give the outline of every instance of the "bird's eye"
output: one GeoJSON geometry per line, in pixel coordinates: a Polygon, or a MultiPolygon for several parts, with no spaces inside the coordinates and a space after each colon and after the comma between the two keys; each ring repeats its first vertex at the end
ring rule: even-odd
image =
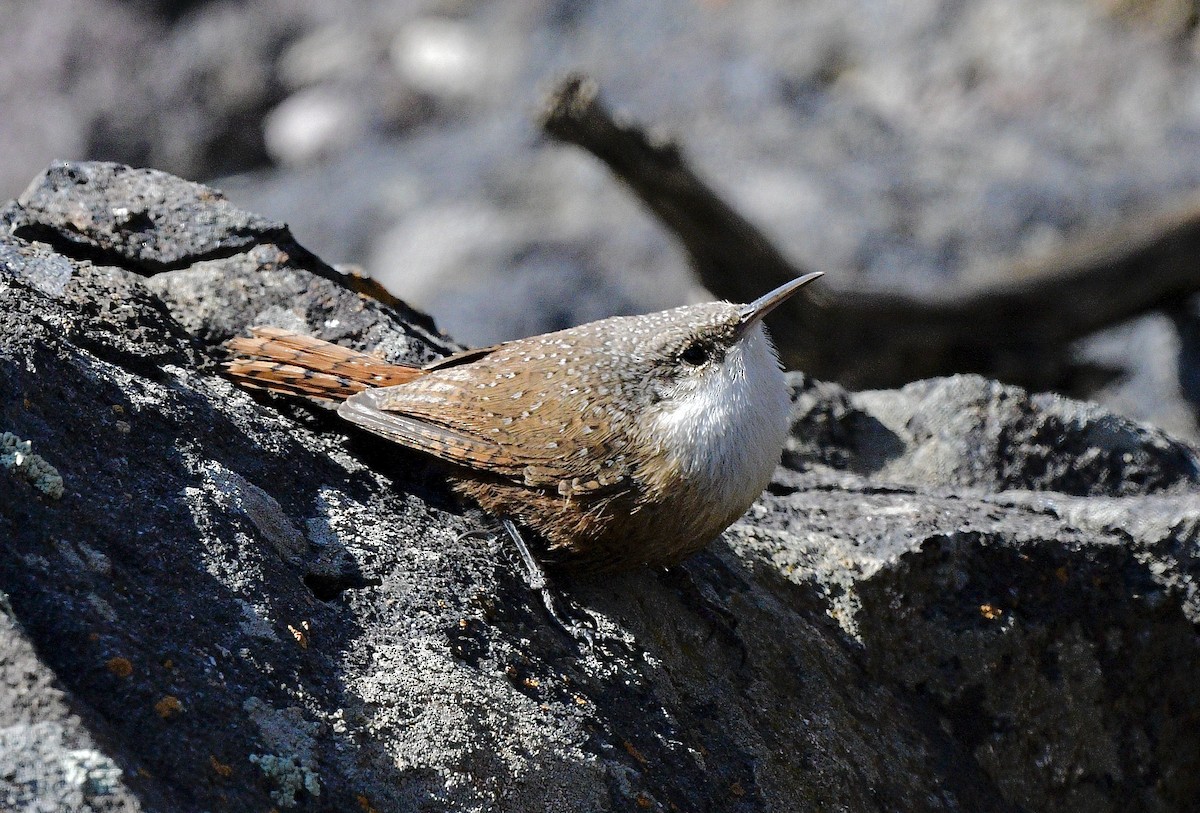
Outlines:
{"type": "Polygon", "coordinates": [[[698,366],[707,362],[710,358],[710,349],[707,344],[700,342],[694,342],[683,350],[680,357],[683,362],[692,366],[698,366]]]}

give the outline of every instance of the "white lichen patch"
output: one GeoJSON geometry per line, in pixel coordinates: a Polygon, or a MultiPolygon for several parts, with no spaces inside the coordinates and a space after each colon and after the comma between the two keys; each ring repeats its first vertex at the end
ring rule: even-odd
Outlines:
{"type": "Polygon", "coordinates": [[[408,636],[401,644],[377,646],[371,661],[353,680],[370,710],[364,730],[384,745],[396,771],[436,776],[447,809],[477,813],[497,809],[497,799],[517,793],[529,798],[529,809],[564,810],[607,810],[597,791],[608,768],[585,749],[588,733],[572,719],[564,719],[560,710],[514,691],[510,682],[501,672],[482,672],[465,666],[446,651],[444,636],[408,636]]]}
{"type": "Polygon", "coordinates": [[[90,799],[112,795],[116,791],[122,776],[122,771],[109,757],[93,749],[77,749],[68,751],[63,761],[64,777],[68,784],[81,788],[84,799],[90,799]]]}
{"type": "Polygon", "coordinates": [[[32,453],[32,441],[23,440],[11,432],[4,432],[0,437],[0,467],[15,474],[30,483],[34,488],[53,499],[61,499],[64,494],[64,486],[63,479],[55,468],[39,455],[32,453]]]}
{"type": "Polygon", "coordinates": [[[265,776],[276,784],[276,789],[271,792],[271,799],[282,808],[295,807],[297,794],[303,790],[313,797],[320,797],[320,782],[316,773],[293,756],[266,755],[250,754],[249,761],[258,766],[265,776]]]}
{"type": "Polygon", "coordinates": [[[319,724],[306,719],[299,708],[276,709],[256,697],[252,697],[243,702],[243,709],[257,726],[264,745],[274,753],[252,754],[249,758],[277,787],[271,794],[273,802],[284,808],[294,807],[296,794],[303,791],[316,798],[320,793],[320,782],[316,769],[316,744],[314,736],[319,724]]]}

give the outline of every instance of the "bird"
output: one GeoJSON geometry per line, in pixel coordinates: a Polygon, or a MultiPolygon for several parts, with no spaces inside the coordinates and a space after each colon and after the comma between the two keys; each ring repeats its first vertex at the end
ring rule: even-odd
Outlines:
{"type": "Polygon", "coordinates": [[[339,417],[377,436],[442,461],[453,488],[511,527],[514,523],[536,535],[536,558],[548,565],[594,575],[677,563],[701,549],[742,516],[770,481],[789,430],[790,396],[778,356],[764,328],[762,318],[822,274],[818,271],[789,281],[751,303],[707,302],[642,315],[612,317],[566,329],[461,352],[422,367],[389,363],[373,355],[281,329],[261,326],[228,342],[227,374],[242,385],[335,403],[339,417]]]}

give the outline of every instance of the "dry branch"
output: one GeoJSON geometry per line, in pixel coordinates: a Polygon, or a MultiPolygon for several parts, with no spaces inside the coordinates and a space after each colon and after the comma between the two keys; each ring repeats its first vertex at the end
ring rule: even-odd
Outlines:
{"type": "MultiPolygon", "coordinates": [[[[771,324],[785,361],[790,366],[855,387],[885,387],[935,375],[972,371],[1034,388],[1063,387],[1070,370],[1068,345],[1074,340],[1147,311],[1179,304],[1200,289],[1200,202],[1165,215],[1132,221],[1122,228],[1080,238],[1048,258],[996,273],[997,284],[960,288],[922,300],[898,294],[804,289],[771,324]]],[[[570,77],[550,96],[541,123],[548,134],[593,153],[623,180],[681,242],[703,283],[716,295],[736,301],[750,301],[763,291],[813,269],[798,268],[760,231],[726,203],[693,172],[674,143],[652,140],[642,128],[615,120],[598,99],[596,84],[582,77],[570,77]]]]}

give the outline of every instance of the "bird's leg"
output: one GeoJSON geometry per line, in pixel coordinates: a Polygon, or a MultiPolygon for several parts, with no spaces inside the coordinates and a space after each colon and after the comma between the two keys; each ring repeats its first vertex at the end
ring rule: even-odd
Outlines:
{"type": "Polygon", "coordinates": [[[549,616],[574,639],[584,641],[590,649],[594,644],[594,638],[591,630],[577,621],[569,620],[559,611],[555,597],[549,588],[549,583],[544,569],[533,554],[516,524],[508,518],[501,518],[501,525],[518,550],[524,567],[527,584],[531,589],[539,591],[549,616]]]}

